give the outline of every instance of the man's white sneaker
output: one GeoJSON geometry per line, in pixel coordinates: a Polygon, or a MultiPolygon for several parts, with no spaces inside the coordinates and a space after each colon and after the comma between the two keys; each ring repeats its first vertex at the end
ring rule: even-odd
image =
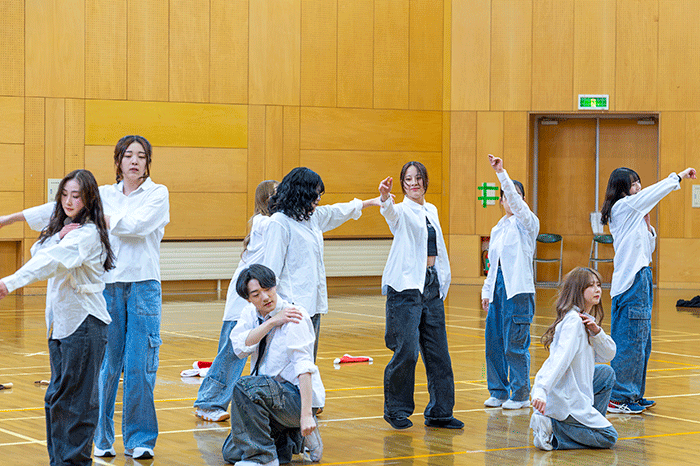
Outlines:
{"type": "Polygon", "coordinates": [[[247,460],[244,460],[238,461],[233,465],[236,466],[279,466],[279,460],[276,458],[271,461],[263,464],[262,464],[247,460]]]}
{"type": "Polygon", "coordinates": [[[550,418],[536,411],[531,415],[530,427],[533,431],[533,442],[536,447],[541,450],[550,451],[553,449],[552,441],[553,437],[552,423],[550,418]]]}
{"type": "Polygon", "coordinates": [[[530,403],[529,399],[522,401],[515,401],[510,399],[506,401],[500,406],[504,409],[511,410],[521,409],[530,407],[530,403]]]}
{"type": "Polygon", "coordinates": [[[133,449],[125,449],[125,456],[130,456],[134,459],[150,459],[154,457],[154,453],[153,450],[145,447],[137,447],[133,449]]]}
{"type": "Polygon", "coordinates": [[[503,405],[503,403],[507,401],[508,400],[499,399],[493,396],[484,401],[484,406],[487,407],[499,407],[503,405]]]}
{"type": "Polygon", "coordinates": [[[304,438],[302,451],[307,451],[312,462],[316,462],[320,461],[322,457],[323,451],[323,445],[320,434],[318,426],[312,431],[312,433],[305,437],[304,438]]]}
{"type": "Polygon", "coordinates": [[[116,456],[116,452],[114,448],[112,447],[108,449],[104,450],[94,447],[94,456],[97,457],[114,457],[116,456]]]}
{"type": "Polygon", "coordinates": [[[219,409],[209,409],[197,408],[195,412],[196,416],[204,420],[214,422],[221,422],[226,420],[230,418],[230,414],[226,411],[219,409]]]}

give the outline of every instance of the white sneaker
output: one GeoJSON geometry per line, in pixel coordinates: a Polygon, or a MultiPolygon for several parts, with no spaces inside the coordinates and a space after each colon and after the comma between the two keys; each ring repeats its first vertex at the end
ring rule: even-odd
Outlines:
{"type": "Polygon", "coordinates": [[[312,433],[305,437],[304,438],[302,451],[307,451],[310,459],[314,462],[317,462],[321,460],[323,452],[323,445],[320,434],[318,426],[312,431],[312,433]]]}
{"type": "Polygon", "coordinates": [[[552,441],[553,437],[552,423],[550,418],[536,411],[531,416],[530,427],[533,431],[533,442],[536,447],[541,450],[550,451],[553,449],[552,441]]]}
{"type": "Polygon", "coordinates": [[[279,460],[276,458],[271,461],[263,464],[247,460],[242,460],[235,463],[234,466],[279,466],[279,460]]]}
{"type": "Polygon", "coordinates": [[[491,397],[487,399],[484,403],[485,408],[486,407],[500,407],[506,400],[499,399],[495,397],[491,396],[491,397]]]}
{"type": "Polygon", "coordinates": [[[114,448],[112,447],[108,449],[104,450],[97,448],[99,447],[94,447],[94,456],[97,457],[114,457],[116,456],[116,452],[114,448]]]}
{"type": "Polygon", "coordinates": [[[196,416],[204,420],[214,422],[221,422],[226,420],[230,418],[230,414],[226,411],[219,409],[207,409],[197,408],[195,412],[196,416]]]}
{"type": "Polygon", "coordinates": [[[152,449],[144,447],[137,447],[133,449],[125,449],[125,456],[130,456],[134,459],[150,459],[154,457],[154,453],[152,449]]]}
{"type": "Polygon", "coordinates": [[[519,409],[528,408],[530,407],[530,401],[529,399],[522,401],[515,401],[510,399],[506,401],[500,406],[504,409],[511,410],[515,410],[519,409]]]}

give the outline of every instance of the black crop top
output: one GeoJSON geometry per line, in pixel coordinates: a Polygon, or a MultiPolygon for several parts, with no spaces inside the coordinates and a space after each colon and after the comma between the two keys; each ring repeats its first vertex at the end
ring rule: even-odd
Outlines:
{"type": "Polygon", "coordinates": [[[430,257],[438,255],[436,235],[436,231],[429,221],[426,216],[426,220],[428,232],[427,255],[430,257]]]}

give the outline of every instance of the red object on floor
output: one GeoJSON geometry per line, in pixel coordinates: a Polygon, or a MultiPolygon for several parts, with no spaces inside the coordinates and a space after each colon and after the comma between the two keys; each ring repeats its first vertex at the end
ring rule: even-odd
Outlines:
{"type": "Polygon", "coordinates": [[[211,367],[212,363],[213,362],[201,361],[195,361],[193,364],[193,368],[196,369],[202,369],[211,367]]]}
{"type": "Polygon", "coordinates": [[[334,364],[346,363],[365,362],[371,362],[374,360],[370,357],[363,356],[357,357],[355,357],[348,354],[345,354],[342,358],[337,358],[334,360],[334,364]]]}

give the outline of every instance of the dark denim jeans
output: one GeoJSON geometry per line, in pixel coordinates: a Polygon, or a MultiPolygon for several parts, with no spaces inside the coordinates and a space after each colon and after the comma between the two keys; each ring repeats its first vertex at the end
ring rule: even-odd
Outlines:
{"type": "Polygon", "coordinates": [[[231,432],[223,444],[222,451],[224,460],[231,463],[243,460],[264,464],[278,458],[281,464],[292,462],[292,455],[300,452],[302,440],[300,431],[301,399],[299,388],[290,382],[279,382],[268,376],[247,376],[239,379],[234,386],[231,408],[231,432]]]}
{"type": "Polygon", "coordinates": [[[413,414],[415,406],[414,401],[415,369],[420,351],[426,370],[430,400],[424,412],[425,419],[436,420],[449,420],[453,417],[454,397],[454,380],[446,333],[445,322],[444,303],[440,296],[437,272],[434,267],[429,267],[426,272],[425,287],[422,295],[416,288],[397,292],[389,286],[387,294],[385,344],[394,353],[384,372],[385,415],[393,419],[403,419],[413,414]]]}
{"type": "Polygon", "coordinates": [[[45,403],[47,438],[47,447],[51,466],[70,464],[75,465],[90,465],[93,441],[99,413],[98,388],[98,377],[107,342],[107,325],[89,314],[75,332],[64,339],[49,339],[48,343],[51,369],[51,379],[45,395],[45,403]]]}
{"type": "MultiPolygon", "coordinates": [[[[553,438],[552,445],[556,450],[571,449],[600,448],[610,448],[616,443],[618,435],[613,426],[601,428],[593,428],[584,425],[571,416],[563,421],[552,419],[553,438]]],[[[611,391],[615,383],[615,373],[609,365],[596,364],[594,371],[593,383],[594,401],[593,406],[605,417],[610,397],[611,391]]]]}
{"type": "Polygon", "coordinates": [[[154,401],[154,389],[159,361],[161,306],[161,285],[156,279],[142,282],[106,284],[104,294],[112,321],[108,328],[108,339],[106,352],[100,373],[100,417],[95,437],[95,445],[99,448],[105,450],[112,447],[115,439],[113,417],[120,376],[124,372],[123,393],[122,428],[124,448],[132,450],[137,447],[154,448],[158,434],[158,426],[154,401]]]}
{"type": "Polygon", "coordinates": [[[195,407],[208,410],[215,409],[227,411],[232,397],[233,388],[236,382],[240,377],[248,357],[240,359],[234,353],[230,336],[231,330],[236,326],[236,321],[223,321],[218,347],[218,353],[199,388],[197,399],[194,404],[195,407]]]}
{"type": "Polygon", "coordinates": [[[522,293],[507,299],[503,276],[499,265],[492,301],[489,305],[486,321],[485,332],[485,352],[487,372],[487,383],[490,395],[501,400],[510,399],[517,401],[524,401],[529,398],[530,388],[529,374],[530,370],[530,325],[533,318],[535,305],[534,298],[534,293],[522,293]],[[508,378],[510,373],[510,383],[508,378]]]}
{"type": "Polygon", "coordinates": [[[636,402],[644,396],[647,368],[651,350],[651,318],[653,297],[652,276],[650,267],[644,267],[636,274],[635,279],[630,289],[612,299],[611,314],[611,336],[617,346],[616,356],[610,363],[615,372],[617,381],[611,395],[611,400],[628,403],[636,402]]]}

